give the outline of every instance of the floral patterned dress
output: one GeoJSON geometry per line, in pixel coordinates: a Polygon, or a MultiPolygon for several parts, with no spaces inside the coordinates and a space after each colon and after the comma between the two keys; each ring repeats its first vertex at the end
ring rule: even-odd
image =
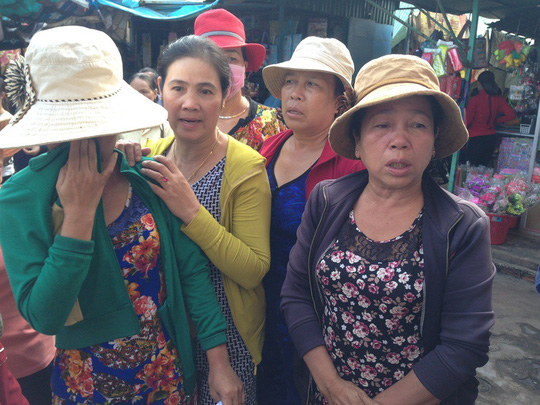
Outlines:
{"type": "Polygon", "coordinates": [[[265,106],[250,99],[250,107],[248,115],[245,119],[240,119],[236,125],[229,131],[229,135],[241,142],[251,147],[257,151],[259,151],[263,143],[266,139],[287,129],[282,116],[281,110],[265,106]]]}
{"type": "MultiPolygon", "coordinates": [[[[212,262],[210,268],[210,276],[218,302],[227,322],[227,349],[231,366],[242,382],[246,396],[245,405],[254,405],[256,393],[255,372],[255,367],[250,353],[235,325],[224,287],[221,272],[212,262]]],[[[221,209],[220,202],[221,188],[226,160],[224,156],[215,166],[200,179],[196,183],[192,184],[192,188],[199,201],[214,218],[219,223],[221,219],[221,209]]],[[[202,348],[199,342],[197,342],[196,356],[198,393],[197,400],[198,405],[213,405],[216,403],[211,396],[208,380],[210,370],[206,353],[202,348]]]]}
{"type": "Polygon", "coordinates": [[[140,334],[122,338],[85,348],[69,350],[58,349],[55,357],[52,380],[53,396],[53,404],[159,404],[172,405],[188,403],[183,387],[183,375],[177,351],[167,332],[162,326],[156,311],[166,298],[166,289],[160,259],[160,237],[151,214],[138,195],[130,191],[130,197],[126,203],[126,207],[118,219],[113,223],[108,228],[124,279],[126,288],[140,322],[141,328],[140,334]]]}
{"type": "MultiPolygon", "coordinates": [[[[317,269],[317,280],[324,298],[323,333],[327,349],[340,376],[360,387],[372,398],[404,377],[423,354],[423,346],[420,334],[420,322],[423,299],[424,268],[422,238],[422,212],[407,231],[392,240],[378,242],[371,240],[358,229],[352,212],[339,234],[337,239],[319,261],[317,269]]],[[[315,404],[328,404],[320,393],[315,392],[315,404]]]]}

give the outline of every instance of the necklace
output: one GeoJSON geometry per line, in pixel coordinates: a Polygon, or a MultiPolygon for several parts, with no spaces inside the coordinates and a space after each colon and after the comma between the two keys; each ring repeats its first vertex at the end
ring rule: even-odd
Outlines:
{"type": "Polygon", "coordinates": [[[236,118],[242,115],[247,111],[250,106],[250,104],[248,101],[248,105],[239,113],[233,115],[227,116],[219,116],[219,119],[227,120],[229,119],[236,118]]]}
{"type": "MultiPolygon", "coordinates": [[[[213,145],[211,150],[210,151],[199,165],[191,174],[186,180],[187,180],[188,184],[195,175],[208,160],[213,153],[219,141],[219,134],[218,137],[213,145]]],[[[176,149],[175,145],[172,145],[172,158],[176,163],[175,155],[176,155],[175,151],[176,149]]]]}

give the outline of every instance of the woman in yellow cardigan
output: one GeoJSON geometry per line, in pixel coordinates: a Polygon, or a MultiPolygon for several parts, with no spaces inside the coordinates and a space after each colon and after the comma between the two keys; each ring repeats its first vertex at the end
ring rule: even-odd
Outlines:
{"type": "MultiPolygon", "coordinates": [[[[165,202],[174,214],[183,220],[183,232],[200,246],[213,264],[210,275],[223,312],[228,322],[228,351],[231,364],[244,386],[247,404],[255,404],[255,366],[260,362],[264,332],[265,310],[264,292],[261,283],[270,265],[269,235],[271,196],[265,169],[265,159],[253,150],[218,130],[217,124],[227,90],[229,77],[229,67],[221,50],[210,41],[199,37],[190,36],[179,39],[163,51],[158,65],[159,80],[164,106],[168,112],[168,119],[175,135],[147,143],[156,161],[145,161],[143,173],[156,181],[152,188],[165,202]]],[[[202,351],[197,355],[199,404],[213,404],[208,388],[208,366],[202,351]]]]}

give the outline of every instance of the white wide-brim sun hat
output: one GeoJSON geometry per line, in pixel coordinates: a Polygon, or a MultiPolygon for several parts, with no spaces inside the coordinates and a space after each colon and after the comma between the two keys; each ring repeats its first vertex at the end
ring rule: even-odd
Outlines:
{"type": "Polygon", "coordinates": [[[119,51],[110,37],[101,31],[75,26],[67,26],[41,31],[34,35],[29,44],[25,57],[11,63],[6,78],[6,91],[8,98],[20,108],[9,124],[0,134],[0,149],[51,144],[110,135],[158,126],[167,120],[167,112],[164,108],[144,97],[123,80],[122,60],[119,51]]]}
{"type": "Polygon", "coordinates": [[[322,38],[311,36],[306,38],[299,43],[289,61],[267,66],[263,70],[263,79],[266,86],[272,95],[277,99],[281,99],[281,90],[289,71],[307,71],[332,74],[338,78],[342,83],[345,89],[352,89],[352,78],[354,71],[354,64],[351,54],[345,45],[338,40],[333,38],[322,38]]]}

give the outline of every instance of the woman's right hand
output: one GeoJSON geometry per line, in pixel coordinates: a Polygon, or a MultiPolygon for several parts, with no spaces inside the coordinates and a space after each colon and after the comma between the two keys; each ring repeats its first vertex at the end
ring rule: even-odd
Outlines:
{"type": "Polygon", "coordinates": [[[61,233],[62,236],[85,240],[90,240],[96,210],[102,195],[105,186],[116,165],[116,155],[114,152],[107,163],[106,168],[99,174],[97,167],[97,155],[95,141],[90,139],[71,142],[68,162],[60,170],[56,185],[56,189],[64,212],[64,220],[61,233]]]}
{"type": "Polygon", "coordinates": [[[139,142],[128,139],[121,139],[116,142],[115,148],[119,150],[124,154],[129,166],[133,167],[136,163],[141,161],[143,156],[147,156],[151,150],[150,148],[142,148],[139,142]]]}
{"type": "Polygon", "coordinates": [[[369,397],[363,390],[352,383],[342,379],[339,375],[326,348],[322,345],[314,348],[307,352],[303,358],[309,369],[321,394],[323,395],[330,405],[378,405],[378,403],[369,397]]]}
{"type": "Polygon", "coordinates": [[[361,389],[352,383],[344,380],[338,377],[335,382],[328,386],[327,391],[323,394],[330,405],[377,405],[377,402],[367,396],[367,394],[361,389]]]}

